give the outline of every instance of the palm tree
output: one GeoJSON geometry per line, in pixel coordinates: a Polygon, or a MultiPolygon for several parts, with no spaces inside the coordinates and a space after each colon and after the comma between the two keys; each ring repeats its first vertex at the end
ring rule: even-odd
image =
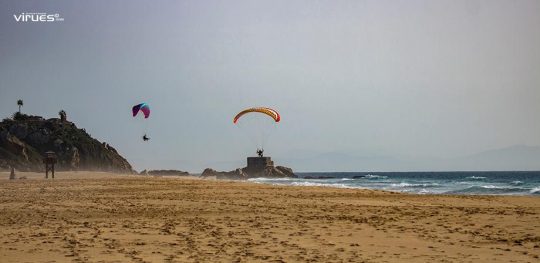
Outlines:
{"type": "Polygon", "coordinates": [[[19,108],[19,113],[21,113],[21,108],[23,105],[23,100],[21,99],[20,98],[17,102],[17,104],[19,108]]]}

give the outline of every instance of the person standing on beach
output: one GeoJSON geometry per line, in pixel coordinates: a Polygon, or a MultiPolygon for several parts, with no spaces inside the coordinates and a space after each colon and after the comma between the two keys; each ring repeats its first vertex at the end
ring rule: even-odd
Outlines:
{"type": "Polygon", "coordinates": [[[16,179],[15,171],[13,166],[11,166],[11,170],[10,174],[9,179],[12,180],[16,179]]]}

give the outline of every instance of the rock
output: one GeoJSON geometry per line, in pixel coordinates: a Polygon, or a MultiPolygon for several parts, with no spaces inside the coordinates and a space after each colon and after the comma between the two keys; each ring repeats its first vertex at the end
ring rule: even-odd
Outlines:
{"type": "Polygon", "coordinates": [[[267,178],[296,178],[296,176],[291,168],[280,166],[274,166],[272,161],[271,161],[270,157],[248,157],[248,166],[243,168],[239,168],[235,170],[227,172],[221,172],[214,170],[210,168],[206,168],[200,176],[206,178],[210,177],[214,177],[217,179],[222,179],[245,180],[245,179],[262,177],[267,178]]]}
{"type": "Polygon", "coordinates": [[[21,139],[25,139],[28,134],[28,127],[26,124],[22,123],[18,123],[10,127],[9,132],[10,133],[17,137],[21,139]]]}
{"type": "Polygon", "coordinates": [[[206,178],[210,177],[214,177],[218,179],[236,179],[234,180],[241,179],[248,179],[249,177],[244,173],[243,169],[239,168],[232,171],[227,172],[223,171],[220,172],[210,168],[206,168],[201,175],[201,177],[205,177],[206,178]]]}
{"type": "Polygon", "coordinates": [[[244,171],[244,169],[239,168],[229,172],[225,172],[222,176],[227,179],[248,179],[249,177],[244,171]]]}
{"type": "Polygon", "coordinates": [[[285,177],[296,177],[296,176],[291,168],[286,167],[282,166],[277,166],[276,169],[277,170],[282,173],[285,177]]]}
{"type": "Polygon", "coordinates": [[[132,168],[128,161],[124,158],[111,146],[106,143],[102,143],[92,137],[83,129],[77,128],[75,124],[67,121],[63,122],[57,118],[47,119],[37,116],[31,116],[23,114],[18,114],[17,120],[5,119],[0,123],[0,168],[4,168],[6,164],[14,166],[17,170],[26,171],[44,171],[44,166],[42,162],[43,154],[47,151],[54,151],[59,159],[55,168],[60,171],[65,170],[87,170],[132,173],[132,168]]]}
{"type": "Polygon", "coordinates": [[[189,176],[189,173],[184,171],[174,170],[151,170],[145,173],[149,175],[170,176],[189,176]]]}
{"type": "Polygon", "coordinates": [[[19,156],[21,156],[24,160],[28,161],[29,159],[26,148],[26,144],[21,141],[16,137],[12,135],[8,132],[4,138],[2,138],[3,147],[7,150],[14,153],[19,156]]]}
{"type": "Polygon", "coordinates": [[[9,164],[7,166],[13,166],[19,170],[34,170],[39,169],[41,160],[41,156],[36,150],[8,132],[0,132],[0,157],[1,163],[9,164]]]}
{"type": "Polygon", "coordinates": [[[201,175],[201,177],[208,177],[217,176],[219,173],[215,170],[210,168],[206,168],[201,175]]]}
{"type": "Polygon", "coordinates": [[[49,137],[46,130],[39,130],[28,135],[26,139],[27,142],[32,145],[36,145],[45,144],[50,141],[50,135],[49,137]]]}

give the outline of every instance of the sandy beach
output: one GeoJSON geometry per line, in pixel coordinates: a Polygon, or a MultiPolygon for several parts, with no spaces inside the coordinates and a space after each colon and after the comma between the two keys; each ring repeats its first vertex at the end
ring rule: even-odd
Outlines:
{"type": "Polygon", "coordinates": [[[26,180],[7,180],[8,173],[0,173],[0,262],[307,262],[540,262],[540,197],[496,196],[461,196],[409,195],[378,191],[312,187],[276,186],[241,182],[206,180],[190,177],[151,177],[83,172],[64,172],[56,174],[56,179],[45,180],[41,174],[18,173],[18,177],[27,176],[26,180]]]}

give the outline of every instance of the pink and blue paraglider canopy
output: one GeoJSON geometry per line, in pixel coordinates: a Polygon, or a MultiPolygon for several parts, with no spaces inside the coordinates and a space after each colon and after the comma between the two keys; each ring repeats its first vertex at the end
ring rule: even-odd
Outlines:
{"type": "Polygon", "coordinates": [[[150,108],[146,103],[143,103],[133,106],[132,110],[133,116],[134,118],[139,112],[139,111],[143,112],[144,116],[145,119],[149,117],[150,113],[150,108]]]}

